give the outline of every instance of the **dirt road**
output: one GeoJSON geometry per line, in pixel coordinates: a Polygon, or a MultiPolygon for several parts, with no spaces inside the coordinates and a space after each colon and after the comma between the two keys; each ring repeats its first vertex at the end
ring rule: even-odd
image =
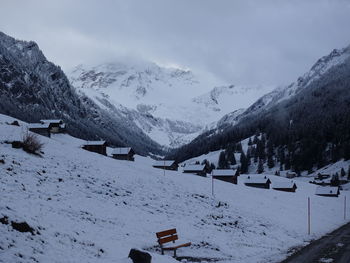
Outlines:
{"type": "Polygon", "coordinates": [[[345,225],[323,237],[320,239],[313,242],[285,260],[280,263],[314,263],[318,262],[327,263],[350,263],[350,223],[345,225]]]}

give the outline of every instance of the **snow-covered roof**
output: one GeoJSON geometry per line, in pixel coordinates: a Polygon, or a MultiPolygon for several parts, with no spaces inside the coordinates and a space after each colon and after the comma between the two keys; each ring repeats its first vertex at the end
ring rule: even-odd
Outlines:
{"type": "Polygon", "coordinates": [[[205,165],[187,165],[184,167],[184,171],[203,171],[205,167],[205,165]]]}
{"type": "Polygon", "coordinates": [[[112,152],[112,155],[125,155],[129,154],[132,148],[130,147],[117,147],[119,148],[114,148],[112,152]]]}
{"type": "Polygon", "coordinates": [[[62,119],[42,119],[44,120],[40,120],[40,122],[45,123],[55,123],[59,124],[64,121],[60,120],[62,119]]]}
{"type": "Polygon", "coordinates": [[[276,182],[274,183],[272,188],[275,189],[281,189],[279,188],[283,189],[281,188],[286,189],[291,189],[295,186],[294,185],[296,186],[295,182],[291,181],[287,182],[276,182]]]}
{"type": "Polygon", "coordinates": [[[155,164],[154,162],[153,166],[157,166],[168,167],[172,166],[175,162],[174,160],[157,160],[159,161],[155,161],[155,164]]]}
{"type": "Polygon", "coordinates": [[[265,176],[248,176],[246,180],[245,179],[245,183],[256,184],[264,184],[268,182],[269,180],[270,179],[265,176]]]}
{"type": "Polygon", "coordinates": [[[339,190],[339,187],[329,186],[320,186],[316,188],[316,195],[337,195],[339,190]]]}
{"type": "Polygon", "coordinates": [[[215,176],[235,176],[236,172],[236,170],[230,169],[214,169],[216,170],[212,170],[212,175],[215,176]]]}
{"type": "Polygon", "coordinates": [[[43,129],[47,129],[49,128],[49,124],[47,123],[44,124],[40,123],[30,123],[29,125],[28,123],[28,128],[31,129],[36,129],[40,128],[43,129]]]}
{"type": "Polygon", "coordinates": [[[85,141],[87,142],[83,145],[103,145],[107,142],[105,141],[85,141]]]}

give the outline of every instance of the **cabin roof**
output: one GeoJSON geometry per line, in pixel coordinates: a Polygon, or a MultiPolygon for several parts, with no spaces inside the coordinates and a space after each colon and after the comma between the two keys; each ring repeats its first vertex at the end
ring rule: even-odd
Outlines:
{"type": "Polygon", "coordinates": [[[205,165],[186,165],[183,170],[186,171],[203,171],[205,167],[205,165]]]}
{"type": "Polygon", "coordinates": [[[55,123],[59,124],[63,122],[61,119],[42,119],[44,120],[40,120],[40,122],[45,123],[55,123]]]}
{"type": "Polygon", "coordinates": [[[98,146],[102,145],[101,146],[107,143],[105,142],[107,141],[85,141],[87,142],[83,145],[87,145],[85,146],[90,145],[97,145],[95,146],[100,145],[98,146]]]}
{"type": "Polygon", "coordinates": [[[172,166],[175,162],[174,160],[157,160],[159,161],[155,161],[153,165],[153,166],[168,167],[172,166]]]}
{"type": "Polygon", "coordinates": [[[274,183],[272,188],[275,189],[281,189],[279,188],[287,189],[291,189],[295,186],[297,185],[292,181],[288,181],[290,182],[276,182],[274,183]]]}
{"type": "Polygon", "coordinates": [[[131,147],[116,147],[118,148],[114,148],[112,152],[112,155],[125,155],[129,154],[132,149],[131,147]]]}
{"type": "Polygon", "coordinates": [[[320,186],[316,188],[316,195],[337,195],[339,190],[339,187],[329,186],[320,186]]]}
{"type": "Polygon", "coordinates": [[[235,176],[237,171],[235,168],[235,170],[231,169],[216,169],[212,170],[212,176],[235,176]]]}
{"type": "Polygon", "coordinates": [[[28,126],[29,129],[48,129],[49,127],[49,123],[44,123],[46,124],[40,123],[30,123],[28,126]]]}
{"type": "Polygon", "coordinates": [[[252,184],[265,184],[269,182],[272,182],[265,176],[248,176],[246,180],[245,179],[245,183],[252,184]]]}

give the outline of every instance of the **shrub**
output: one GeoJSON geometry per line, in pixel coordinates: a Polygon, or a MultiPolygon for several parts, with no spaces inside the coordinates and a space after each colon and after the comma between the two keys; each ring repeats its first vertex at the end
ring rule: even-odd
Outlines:
{"type": "Polygon", "coordinates": [[[39,153],[42,149],[44,144],[40,142],[37,135],[33,134],[34,133],[27,132],[23,137],[23,150],[25,150],[27,152],[35,154],[39,154],[39,153]]]}

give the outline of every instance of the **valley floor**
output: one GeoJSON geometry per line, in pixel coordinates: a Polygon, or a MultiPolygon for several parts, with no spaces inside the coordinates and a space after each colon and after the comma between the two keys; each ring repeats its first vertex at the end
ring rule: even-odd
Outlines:
{"type": "MultiPolygon", "coordinates": [[[[84,141],[65,135],[56,135],[51,138],[39,137],[44,144],[44,153],[41,157],[29,154],[20,149],[14,149],[4,141],[20,140],[26,125],[22,121],[20,127],[8,125],[13,119],[0,114],[0,159],[5,162],[0,164],[0,262],[105,262],[128,263],[132,261],[127,258],[130,248],[145,249],[151,253],[154,263],[166,263],[177,262],[171,256],[171,251],[164,256],[160,255],[157,245],[155,232],[175,227],[181,239],[192,242],[192,247],[179,249],[177,255],[198,258],[214,258],[221,262],[243,262],[248,263],[281,261],[297,247],[303,246],[346,223],[343,217],[343,202],[346,195],[350,201],[349,191],[342,191],[338,198],[320,197],[314,195],[316,186],[303,182],[297,182],[297,193],[290,193],[245,187],[243,183],[245,175],[240,175],[237,186],[216,180],[214,185],[215,195],[211,195],[211,179],[166,170],[165,176],[162,170],[152,168],[152,159],[137,156],[135,162],[120,161],[83,150],[79,147],[84,141]],[[10,222],[25,222],[34,229],[33,233],[16,231],[14,225],[5,222],[5,217],[10,222]],[[311,197],[311,235],[307,234],[307,197],[311,197]]],[[[272,182],[289,180],[281,177],[269,176],[272,182]]]]}

